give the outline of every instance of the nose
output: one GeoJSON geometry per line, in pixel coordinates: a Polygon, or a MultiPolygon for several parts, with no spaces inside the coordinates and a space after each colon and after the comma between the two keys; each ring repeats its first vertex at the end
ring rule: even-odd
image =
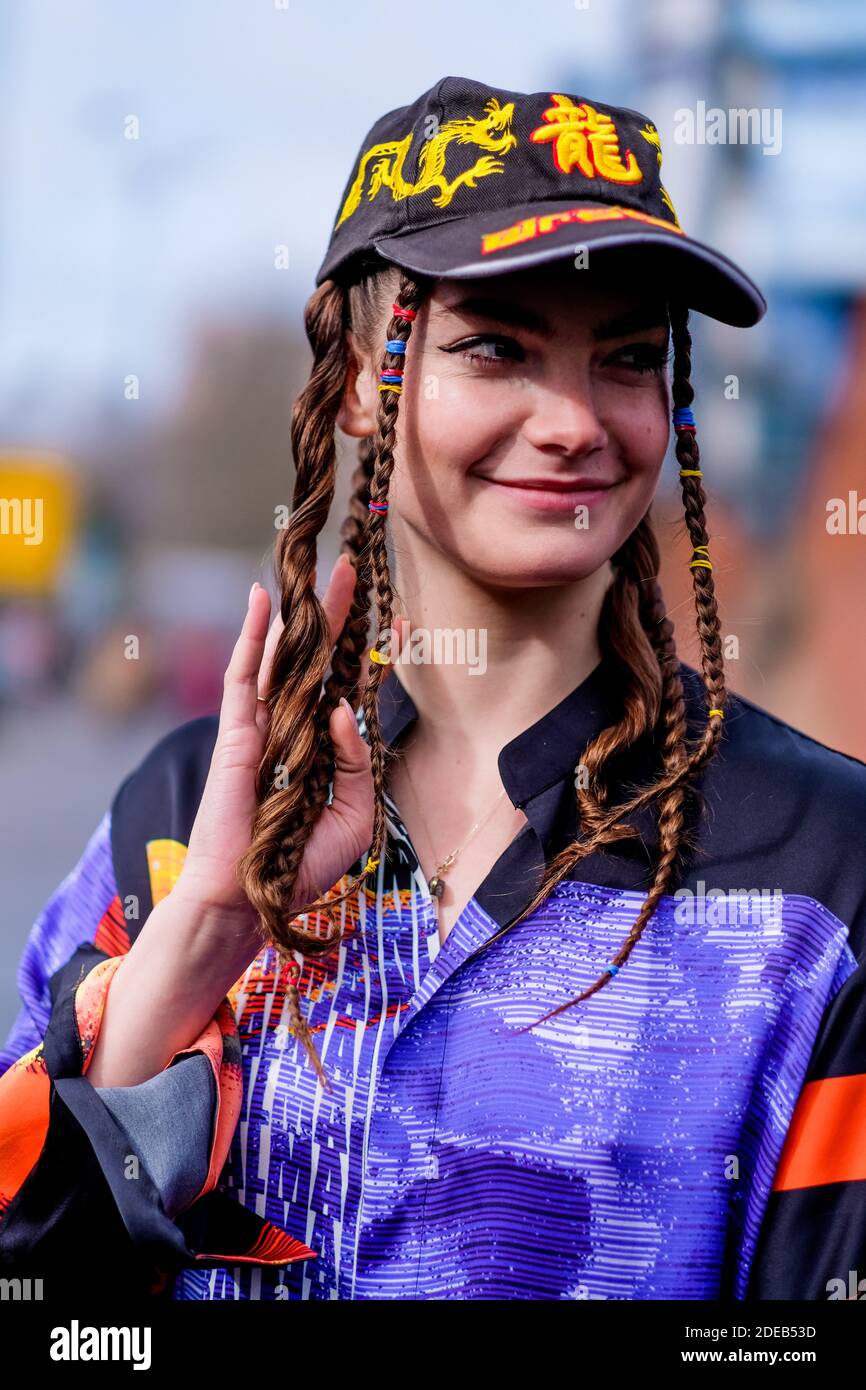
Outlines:
{"type": "Polygon", "coordinates": [[[529,388],[531,403],[523,424],[523,434],[529,444],[542,451],[577,457],[605,448],[608,443],[608,434],[597,414],[588,382],[577,381],[570,375],[567,381],[561,378],[544,385],[536,384],[529,388]]]}

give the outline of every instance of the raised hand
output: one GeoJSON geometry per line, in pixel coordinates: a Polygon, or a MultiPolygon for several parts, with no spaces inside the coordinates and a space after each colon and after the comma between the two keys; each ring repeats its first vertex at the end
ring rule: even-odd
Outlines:
{"type": "MultiPolygon", "coordinates": [[[[218,732],[207,780],[192,829],[184,865],[173,892],[202,908],[252,920],[255,914],[236,878],[235,865],[250,844],[252,820],[258,805],[254,780],[262,757],[267,730],[268,710],[265,703],[273,654],[283,624],[279,613],[269,627],[271,598],[258,583],[251,590],[248,610],[226,671],[218,732]]],[[[368,746],[358,732],[355,716],[346,701],[333,711],[328,728],[336,754],[333,802],[323,810],[307,844],[295,890],[298,912],[334,884],[371,844],[373,820],[373,787],[368,746]]],[[[339,557],[322,600],[334,644],[351,607],[356,572],[349,559],[339,557]]]]}

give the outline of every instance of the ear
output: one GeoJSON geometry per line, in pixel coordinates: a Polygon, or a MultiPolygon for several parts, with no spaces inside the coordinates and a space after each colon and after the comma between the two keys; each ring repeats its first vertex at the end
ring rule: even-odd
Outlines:
{"type": "Polygon", "coordinates": [[[335,420],[339,428],[351,436],[362,438],[375,433],[377,421],[377,391],[372,372],[359,352],[351,329],[347,334],[348,359],[344,394],[335,420]]]}

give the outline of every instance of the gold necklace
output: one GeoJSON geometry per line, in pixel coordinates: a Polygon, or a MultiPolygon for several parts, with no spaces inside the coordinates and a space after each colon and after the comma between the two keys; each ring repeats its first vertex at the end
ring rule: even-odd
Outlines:
{"type": "MultiPolygon", "coordinates": [[[[470,842],[473,837],[491,817],[507,790],[504,786],[499,795],[485,817],[474,826],[461,846],[450,853],[436,868],[433,874],[427,881],[434,904],[438,911],[438,900],[445,890],[444,874],[452,866],[459,854],[470,842]]],[[[404,766],[408,784],[411,788],[428,841],[432,849],[432,841],[415,787],[408,768],[408,764],[404,762],[404,766]]]]}

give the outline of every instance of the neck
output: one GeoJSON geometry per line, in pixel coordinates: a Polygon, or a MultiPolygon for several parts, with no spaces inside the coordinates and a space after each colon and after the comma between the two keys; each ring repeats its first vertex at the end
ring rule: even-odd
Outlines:
{"type": "Polygon", "coordinates": [[[495,750],[494,758],[505,744],[536,722],[586,679],[601,659],[598,632],[600,613],[612,572],[607,564],[588,577],[557,586],[489,587],[437,555],[424,554],[423,572],[404,551],[394,585],[394,616],[409,617],[411,660],[397,660],[395,673],[418,709],[419,718],[413,743],[423,744],[429,751],[495,750]]]}

